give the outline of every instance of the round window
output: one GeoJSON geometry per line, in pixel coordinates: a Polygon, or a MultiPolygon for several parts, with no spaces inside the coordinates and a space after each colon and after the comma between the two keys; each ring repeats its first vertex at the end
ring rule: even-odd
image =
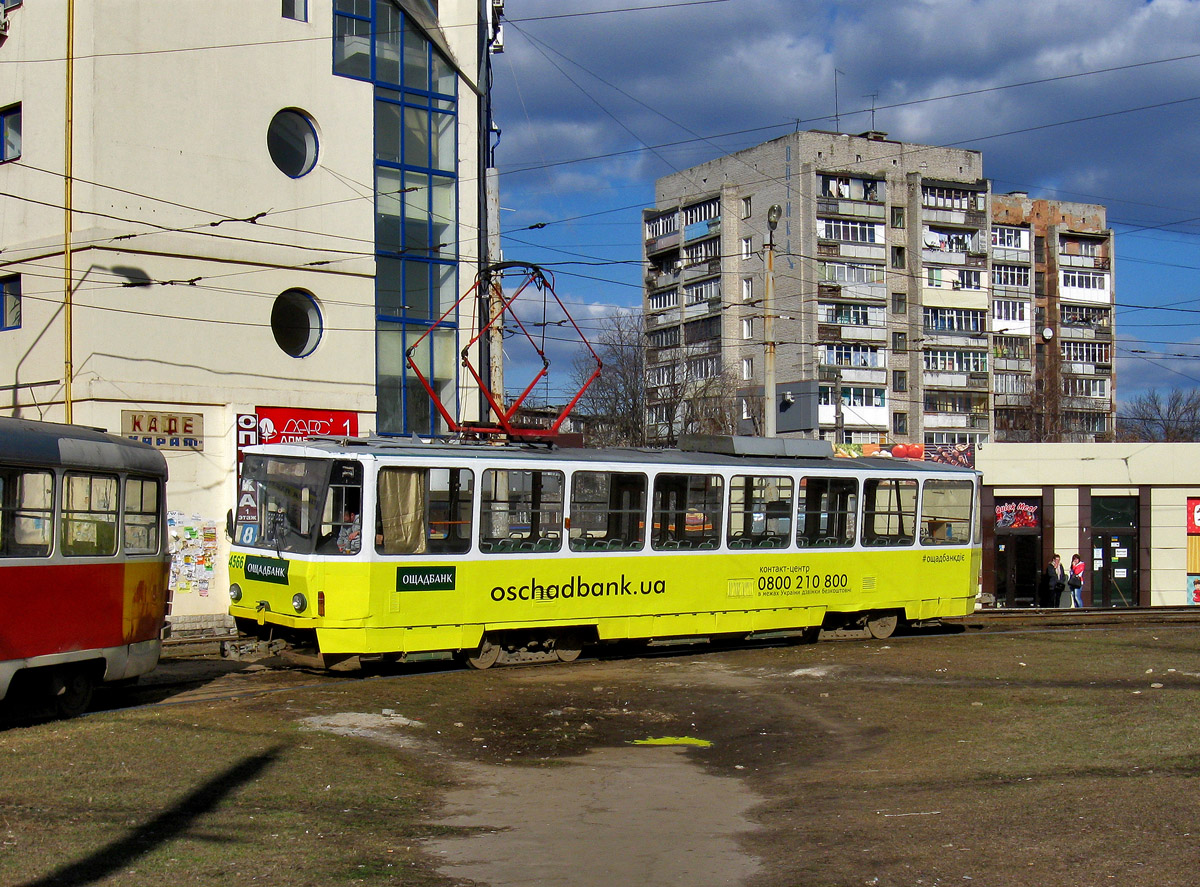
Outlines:
{"type": "Polygon", "coordinates": [[[298,178],[308,173],[316,165],[318,150],[318,141],[315,127],[308,116],[296,109],[286,109],[276,113],[268,127],[267,144],[270,155],[276,166],[289,177],[298,178]]]}
{"type": "Polygon", "coordinates": [[[290,289],[277,296],[272,309],[271,326],[276,343],[288,355],[298,358],[311,354],[319,344],[323,331],[321,313],[316,301],[312,295],[302,290],[290,289]]]}

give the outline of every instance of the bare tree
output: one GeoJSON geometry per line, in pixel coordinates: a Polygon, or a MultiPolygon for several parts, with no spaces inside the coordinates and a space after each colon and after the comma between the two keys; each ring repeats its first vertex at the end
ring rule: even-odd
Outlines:
{"type": "MultiPolygon", "coordinates": [[[[646,441],[645,408],[645,349],[641,313],[620,313],[612,316],[604,321],[593,347],[602,362],[601,375],[587,388],[576,409],[586,417],[586,439],[590,446],[643,446],[646,441]]],[[[577,385],[583,385],[595,366],[589,355],[578,355],[572,367],[572,375],[577,385]]]]}
{"type": "Polygon", "coordinates": [[[1130,441],[1153,441],[1176,442],[1200,440],[1200,390],[1194,389],[1187,391],[1172,388],[1164,398],[1157,390],[1151,390],[1121,405],[1117,425],[1118,439],[1130,441]]]}

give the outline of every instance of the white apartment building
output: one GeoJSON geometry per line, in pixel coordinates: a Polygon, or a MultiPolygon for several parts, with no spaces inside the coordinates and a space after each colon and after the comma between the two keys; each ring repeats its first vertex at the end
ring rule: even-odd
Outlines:
{"type": "Polygon", "coordinates": [[[472,0],[214,0],[203,2],[5,0],[0,35],[0,320],[0,396],[5,414],[90,425],[141,437],[166,451],[171,470],[167,507],[176,512],[173,622],[177,628],[219,627],[227,606],[225,513],[234,504],[239,446],[313,432],[340,434],[438,432],[442,421],[405,361],[407,349],[446,402],[467,420],[477,411],[477,394],[460,374],[456,353],[474,330],[475,318],[455,315],[424,340],[430,326],[474,280],[486,232],[479,206],[487,151],[480,77],[485,68],[489,3],[472,0]]]}
{"type": "Polygon", "coordinates": [[[842,443],[917,443],[929,446],[968,446],[996,439],[1093,440],[1105,438],[1113,430],[1112,365],[1076,341],[1080,337],[1111,341],[1112,237],[1104,227],[1104,207],[1037,201],[1018,195],[995,201],[978,151],[901,143],[874,132],[857,136],[817,131],[794,133],[658,180],[655,207],[643,213],[650,426],[662,438],[690,421],[681,404],[713,391],[736,390],[743,432],[763,433],[767,315],[775,325],[777,409],[782,433],[819,434],[842,443]],[[1049,392],[1037,408],[1062,410],[1053,422],[1031,424],[1033,392],[1049,392]],[[1105,266],[1089,277],[1090,295],[1079,300],[1078,274],[1086,257],[1105,266]],[[812,418],[807,425],[783,422],[783,409],[806,395],[817,401],[791,413],[812,418]],[[766,244],[774,245],[773,297],[766,305],[766,244]],[[1102,312],[1104,329],[1089,335],[1076,319],[1098,320],[1102,312]],[[774,232],[766,218],[772,206],[780,209],[774,232]],[[1100,381],[1082,380],[1086,368],[1100,381]]]}

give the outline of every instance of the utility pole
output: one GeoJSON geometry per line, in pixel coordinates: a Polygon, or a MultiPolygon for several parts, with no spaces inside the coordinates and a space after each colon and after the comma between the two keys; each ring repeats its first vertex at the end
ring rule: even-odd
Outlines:
{"type": "Polygon", "coordinates": [[[776,396],[776,343],[774,337],[774,234],[782,213],[781,207],[777,204],[772,204],[767,213],[768,239],[766,250],[766,263],[764,303],[764,335],[765,355],[764,378],[764,436],[773,439],[776,435],[778,406],[776,396]]]}
{"type": "Polygon", "coordinates": [[[66,15],[65,118],[64,134],[65,140],[64,173],[64,313],[64,399],[65,421],[68,425],[73,422],[73,268],[72,243],[73,223],[73,93],[74,67],[74,0],[67,0],[66,15]]]}

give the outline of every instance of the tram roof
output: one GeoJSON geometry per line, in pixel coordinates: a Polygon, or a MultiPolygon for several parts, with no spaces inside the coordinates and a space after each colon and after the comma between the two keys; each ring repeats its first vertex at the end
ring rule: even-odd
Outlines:
{"type": "Polygon", "coordinates": [[[488,444],[472,441],[430,440],[414,438],[373,436],[364,438],[312,437],[290,444],[263,445],[246,449],[248,453],[263,452],[322,458],[364,456],[375,458],[399,457],[404,458],[516,459],[547,460],[582,463],[615,463],[723,467],[792,467],[922,473],[932,470],[972,474],[974,469],[887,457],[844,458],[832,456],[832,446],[825,441],[769,440],[761,438],[696,436],[688,449],[625,448],[621,447],[591,448],[560,447],[525,443],[488,444]],[[796,444],[823,444],[823,447],[803,447],[796,444]]]}
{"type": "Polygon", "coordinates": [[[44,422],[27,419],[0,417],[0,463],[76,468],[103,468],[146,472],[165,476],[167,468],[165,457],[149,445],[89,427],[44,422]]]}

